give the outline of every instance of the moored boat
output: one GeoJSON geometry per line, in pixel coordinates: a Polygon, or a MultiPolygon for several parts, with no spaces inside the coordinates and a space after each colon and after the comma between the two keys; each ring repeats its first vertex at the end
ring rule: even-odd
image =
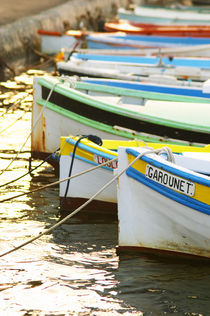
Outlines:
{"type": "MultiPolygon", "coordinates": [[[[166,65],[163,63],[161,58],[159,58],[159,63],[155,64],[151,64],[134,62],[125,62],[126,59],[119,58],[122,61],[117,61],[117,58],[112,58],[115,56],[109,56],[110,61],[109,59],[98,55],[97,59],[93,59],[77,58],[72,57],[67,61],[62,61],[57,62],[57,68],[59,73],[70,76],[75,75],[81,76],[102,77],[119,79],[136,81],[141,80],[144,76],[146,79],[150,76],[158,75],[161,81],[161,76],[163,77],[168,76],[176,78],[180,80],[207,81],[210,77],[210,69],[206,68],[202,68],[192,65],[188,62],[188,66],[184,66],[184,59],[183,61],[183,65],[177,66],[173,66],[173,63],[166,65]]],[[[208,68],[208,61],[206,65],[208,68]]],[[[122,57],[128,57],[127,55],[122,57]]]]}
{"type": "Polygon", "coordinates": [[[184,254],[210,258],[210,177],[209,166],[210,158],[209,154],[197,154],[191,153],[186,156],[192,161],[185,163],[182,156],[177,156],[174,161],[168,161],[165,156],[161,156],[156,153],[143,148],[129,148],[121,147],[118,152],[118,173],[123,172],[119,179],[118,192],[119,247],[120,250],[130,250],[155,251],[184,254]],[[136,158],[136,162],[129,167],[129,166],[136,158]],[[203,170],[198,170],[198,166],[203,168],[203,170]]]}
{"type": "Polygon", "coordinates": [[[109,32],[124,32],[128,34],[151,35],[165,36],[169,36],[200,37],[210,37],[210,25],[154,25],[147,25],[139,23],[132,23],[131,21],[125,20],[120,20],[116,21],[106,22],[104,26],[106,31],[109,32]]]}
{"type": "Polygon", "coordinates": [[[208,56],[210,41],[208,37],[193,37],[189,36],[184,37],[178,36],[170,37],[172,36],[150,35],[141,35],[127,34],[124,32],[109,32],[105,33],[86,31],[78,31],[70,30],[63,33],[53,31],[39,30],[38,32],[40,36],[41,47],[40,48],[42,53],[49,54],[58,54],[63,49],[68,49],[72,51],[80,47],[86,47],[90,49],[96,49],[127,50],[134,51],[138,50],[138,53],[145,55],[146,54],[158,54],[160,50],[165,54],[183,54],[183,52],[191,56],[208,56]]]}
{"type": "Polygon", "coordinates": [[[38,29],[38,33],[40,37],[40,48],[42,53],[50,55],[58,54],[62,48],[70,49],[74,49],[77,47],[79,48],[81,42],[83,38],[83,32],[81,31],[76,31],[72,30],[67,33],[62,33],[57,31],[53,31],[38,29]]]}
{"type": "Polygon", "coordinates": [[[132,11],[121,8],[118,9],[118,19],[128,20],[139,23],[159,24],[163,24],[167,25],[174,24],[202,25],[210,25],[210,14],[208,13],[193,12],[193,11],[172,10],[165,8],[160,8],[137,6],[132,11]]]}
{"type": "Polygon", "coordinates": [[[144,66],[151,67],[149,66],[162,67],[183,67],[181,66],[187,67],[191,67],[201,69],[210,69],[210,58],[191,57],[187,57],[165,56],[126,56],[114,55],[108,54],[110,55],[94,54],[84,54],[75,52],[71,56],[70,60],[77,60],[81,61],[82,60],[89,61],[112,62],[129,64],[135,64],[136,67],[140,66],[144,66]]]}
{"type": "Polygon", "coordinates": [[[187,36],[189,37],[177,36],[173,36],[167,35],[169,36],[153,35],[144,35],[126,34],[125,32],[101,33],[91,32],[86,35],[86,39],[88,48],[93,49],[111,49],[115,48],[122,49],[146,49],[157,48],[161,49],[166,48],[175,48],[179,47],[180,48],[190,46],[197,46],[210,44],[210,38],[206,37],[195,37],[187,36]]]}
{"type": "MultiPolygon", "coordinates": [[[[60,172],[60,180],[66,179],[69,175],[70,167],[72,171],[71,175],[79,174],[96,166],[101,166],[101,167],[79,176],[70,180],[70,182],[65,181],[60,183],[60,195],[61,215],[71,212],[88,200],[106,184],[113,179],[117,167],[118,161],[110,161],[113,159],[118,157],[118,148],[122,146],[129,147],[150,147],[155,149],[162,148],[163,143],[146,143],[139,140],[126,141],[120,140],[108,140],[102,139],[102,144],[94,143],[95,137],[94,135],[83,135],[83,137],[76,136],[60,137],[60,160],[59,164],[60,172]],[[102,166],[103,163],[107,163],[108,165],[102,166]]],[[[110,214],[117,211],[117,195],[116,182],[114,182],[92,200],[84,209],[107,214],[110,214]]],[[[171,144],[168,145],[173,152],[182,155],[185,153],[194,152],[210,153],[210,145],[200,147],[171,144]]]]}
{"type": "Polygon", "coordinates": [[[45,158],[59,148],[59,138],[63,135],[68,135],[93,134],[103,138],[120,139],[128,139],[139,138],[145,141],[158,142],[164,141],[169,142],[202,143],[209,144],[210,121],[209,110],[210,112],[209,99],[178,96],[133,90],[85,83],[58,77],[41,77],[34,80],[34,98],[32,115],[31,150],[32,158],[45,158]]]}
{"type": "Polygon", "coordinates": [[[210,81],[208,80],[205,82],[200,82],[200,86],[196,85],[195,87],[191,81],[174,82],[173,84],[169,82],[165,84],[160,82],[149,82],[145,81],[137,82],[127,81],[123,80],[94,78],[85,77],[81,77],[77,80],[81,80],[83,82],[92,83],[102,85],[114,86],[115,87],[130,89],[142,91],[148,91],[153,92],[170,94],[188,96],[203,98],[210,98],[210,81]]]}

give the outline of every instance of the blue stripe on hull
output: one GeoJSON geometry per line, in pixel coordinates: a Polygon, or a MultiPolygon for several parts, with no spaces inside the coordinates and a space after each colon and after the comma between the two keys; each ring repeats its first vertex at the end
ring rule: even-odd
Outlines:
{"type": "Polygon", "coordinates": [[[175,94],[176,95],[191,96],[205,98],[210,98],[210,93],[203,93],[201,89],[186,88],[182,87],[177,87],[163,86],[153,85],[137,84],[132,82],[114,81],[106,81],[88,78],[89,79],[82,79],[83,82],[87,82],[97,84],[112,86],[116,87],[129,89],[136,90],[147,91],[159,93],[175,94]]]}
{"type": "MultiPolygon", "coordinates": [[[[86,54],[78,53],[74,53],[73,55],[75,58],[87,60],[107,61],[112,62],[118,62],[146,64],[153,65],[157,65],[161,58],[157,57],[153,57],[133,56],[129,56],[107,55],[86,54]]],[[[192,67],[209,69],[210,67],[210,60],[204,59],[188,58],[190,59],[177,58],[173,58],[175,59],[171,60],[167,57],[164,57],[161,59],[164,65],[179,66],[188,67],[192,67]]]]}
{"type": "MultiPolygon", "coordinates": [[[[188,173],[178,169],[174,168],[173,167],[152,159],[145,155],[146,156],[142,156],[141,159],[142,160],[153,165],[158,168],[162,169],[173,174],[184,178],[202,185],[204,185],[208,187],[210,187],[210,178],[208,179],[200,177],[194,174],[188,173]]],[[[132,155],[136,158],[139,154],[140,153],[130,148],[127,148],[126,151],[127,153],[132,155]]]]}
{"type": "Polygon", "coordinates": [[[126,171],[126,174],[130,177],[143,184],[155,191],[167,197],[168,198],[188,207],[205,214],[210,215],[210,205],[205,204],[190,197],[179,193],[161,185],[149,179],[144,175],[139,172],[135,169],[131,167],[126,171]]]}

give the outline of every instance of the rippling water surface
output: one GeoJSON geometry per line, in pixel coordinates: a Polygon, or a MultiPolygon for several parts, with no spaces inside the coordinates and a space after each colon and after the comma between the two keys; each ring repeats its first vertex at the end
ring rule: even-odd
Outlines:
{"type": "MultiPolygon", "coordinates": [[[[0,282],[0,315],[173,315],[210,315],[210,266],[208,262],[202,262],[152,256],[130,254],[118,256],[116,252],[117,240],[117,222],[104,219],[84,219],[72,218],[71,223],[62,225],[53,231],[21,249],[0,258],[1,277],[0,282]]],[[[31,115],[30,109],[32,100],[32,74],[26,74],[7,84],[1,83],[0,106],[0,151],[1,173],[0,178],[1,200],[12,197],[23,192],[27,192],[58,180],[52,168],[46,163],[32,173],[17,181],[4,186],[8,182],[26,173],[29,168],[31,115]],[[15,103],[16,109],[11,108],[15,103]]],[[[41,190],[35,193],[0,203],[0,253],[5,252],[35,236],[58,221],[58,186],[41,190]]],[[[41,162],[32,160],[32,168],[41,162]]]]}

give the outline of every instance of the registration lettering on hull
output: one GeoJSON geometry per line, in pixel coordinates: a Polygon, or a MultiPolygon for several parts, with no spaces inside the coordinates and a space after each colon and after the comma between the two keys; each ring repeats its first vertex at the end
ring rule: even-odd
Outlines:
{"type": "Polygon", "coordinates": [[[101,165],[99,164],[108,163],[105,165],[110,168],[115,169],[117,168],[117,161],[114,161],[107,163],[109,161],[109,159],[98,155],[94,154],[94,160],[97,164],[101,165]]]}
{"type": "Polygon", "coordinates": [[[195,190],[195,184],[183,178],[174,175],[159,168],[153,166],[149,164],[147,164],[146,169],[146,177],[166,187],[174,190],[183,194],[187,195],[191,197],[194,196],[195,190]]]}

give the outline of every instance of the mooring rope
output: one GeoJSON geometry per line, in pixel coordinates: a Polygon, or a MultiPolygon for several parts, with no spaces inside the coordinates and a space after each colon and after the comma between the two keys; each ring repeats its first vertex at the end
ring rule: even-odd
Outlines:
{"type": "Polygon", "coordinates": [[[1,131],[0,129],[0,134],[1,134],[11,127],[12,126],[21,119],[22,119],[25,114],[27,114],[27,113],[25,110],[24,113],[9,125],[3,129],[1,131]]]}
{"type": "MultiPolygon", "coordinates": [[[[16,247],[1,254],[0,253],[0,257],[2,257],[15,251],[16,251],[21,248],[28,244],[29,244],[58,227],[76,214],[80,211],[92,201],[98,195],[123,174],[126,170],[130,167],[139,159],[143,156],[150,153],[157,153],[157,155],[160,151],[163,152],[163,148],[155,150],[152,148],[148,148],[148,150],[144,152],[139,154],[132,162],[119,173],[116,175],[100,189],[89,199],[79,207],[71,213],[54,225],[44,231],[38,235],[23,243],[16,247]]],[[[170,148],[166,147],[166,152],[170,151],[170,148]]],[[[117,159],[118,157],[114,158],[117,159]]]]}
{"type": "Polygon", "coordinates": [[[2,117],[10,111],[18,108],[23,100],[27,98],[30,94],[29,92],[28,94],[24,96],[17,101],[15,102],[5,110],[5,112],[0,115],[0,119],[2,117]]]}
{"type": "Polygon", "coordinates": [[[0,203],[6,202],[22,196],[28,195],[30,194],[41,190],[47,188],[61,183],[72,179],[87,173],[95,170],[106,165],[107,164],[115,161],[119,158],[117,157],[113,159],[103,163],[103,164],[98,165],[84,171],[74,175],[61,180],[59,180],[41,187],[27,192],[21,193],[12,197],[1,200],[0,199],[0,203]]]}
{"type": "Polygon", "coordinates": [[[19,150],[16,155],[10,162],[5,169],[1,171],[0,175],[1,175],[6,171],[7,171],[10,166],[15,160],[18,156],[27,142],[36,126],[40,118],[43,113],[43,111],[44,111],[49,100],[55,87],[58,83],[54,83],[48,95],[47,99],[46,99],[41,111],[40,112],[31,130],[28,136],[27,136],[25,141],[19,150]]]}
{"type": "Polygon", "coordinates": [[[59,149],[56,150],[56,151],[51,154],[46,158],[38,165],[35,167],[31,169],[26,173],[6,183],[0,185],[0,188],[8,185],[17,181],[31,173],[37,169],[50,159],[59,149]]]}

